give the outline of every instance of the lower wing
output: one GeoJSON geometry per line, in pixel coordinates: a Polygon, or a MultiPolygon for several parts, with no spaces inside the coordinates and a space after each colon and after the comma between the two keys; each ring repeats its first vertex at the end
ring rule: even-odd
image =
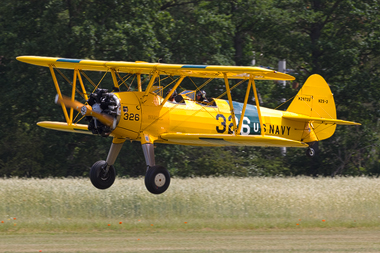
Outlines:
{"type": "Polygon", "coordinates": [[[88,130],[88,126],[83,124],[73,124],[69,125],[65,122],[59,122],[47,121],[43,121],[37,123],[38,126],[50,129],[61,131],[78,133],[87,134],[91,134],[92,136],[92,132],[88,130]]]}
{"type": "Polygon", "coordinates": [[[173,144],[191,145],[206,146],[260,146],[283,147],[307,147],[309,146],[305,143],[298,141],[275,136],[249,135],[231,135],[215,134],[175,133],[166,133],[159,136],[163,139],[173,144]]]}

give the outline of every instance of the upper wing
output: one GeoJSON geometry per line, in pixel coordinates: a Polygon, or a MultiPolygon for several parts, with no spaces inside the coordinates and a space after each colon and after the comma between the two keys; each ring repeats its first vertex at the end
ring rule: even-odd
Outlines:
{"type": "Polygon", "coordinates": [[[294,80],[294,77],[283,73],[259,67],[239,66],[200,65],[163,64],[161,63],[134,62],[116,61],[104,61],[80,59],[56,58],[50,57],[28,56],[18,56],[17,60],[27,63],[42,66],[49,67],[51,64],[57,68],[68,69],[78,69],[92,71],[107,71],[110,69],[115,69],[116,71],[134,74],[150,74],[154,71],[160,71],[160,74],[177,76],[181,75],[193,77],[210,78],[224,78],[225,73],[229,79],[247,79],[252,74],[256,80],[294,80]]]}

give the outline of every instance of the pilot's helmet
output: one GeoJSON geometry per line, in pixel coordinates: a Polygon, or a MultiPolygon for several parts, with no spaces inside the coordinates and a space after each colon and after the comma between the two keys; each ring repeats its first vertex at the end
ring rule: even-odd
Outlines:
{"type": "Polygon", "coordinates": [[[204,99],[206,99],[206,92],[203,90],[199,91],[198,90],[197,96],[200,96],[204,99]]]}
{"type": "MultiPolygon", "coordinates": [[[[175,89],[173,93],[171,96],[171,98],[176,97],[178,93],[177,92],[175,89]]],[[[172,88],[171,90],[170,88],[166,94],[167,95],[171,92],[172,88]]]]}

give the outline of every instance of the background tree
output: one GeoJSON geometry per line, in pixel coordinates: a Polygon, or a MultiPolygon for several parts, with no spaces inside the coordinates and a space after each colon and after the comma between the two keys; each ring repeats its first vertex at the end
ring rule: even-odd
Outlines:
{"type": "MultiPolygon", "coordinates": [[[[39,129],[34,123],[44,120],[64,121],[60,108],[53,103],[55,94],[49,70],[17,62],[15,58],[20,55],[33,55],[96,59],[201,64],[250,65],[254,56],[257,64],[276,69],[278,60],[285,59],[292,74],[296,76],[298,83],[288,83],[285,88],[273,82],[257,82],[263,106],[272,108],[278,106],[282,97],[291,98],[310,74],[317,73],[325,77],[335,96],[339,118],[362,122],[362,127],[338,127],[335,135],[320,144],[321,154],[313,160],[307,159],[301,149],[288,149],[286,157],[282,155],[278,148],[232,147],[222,148],[203,148],[167,145],[157,145],[156,153],[158,162],[168,167],[173,175],[185,176],[236,175],[379,175],[378,125],[379,111],[379,32],[379,3],[372,0],[357,1],[343,0],[328,1],[320,0],[307,1],[291,0],[283,1],[231,0],[223,1],[201,0],[152,0],[116,1],[68,0],[18,1],[4,0],[0,8],[0,85],[3,95],[0,101],[2,129],[0,133],[0,174],[8,176],[86,176],[92,163],[100,157],[106,158],[111,139],[39,129]]],[[[145,162],[139,143],[125,143],[116,164],[119,175],[132,176],[144,175],[145,162]]],[[[205,88],[208,94],[219,94],[223,81],[205,88]]],[[[233,91],[234,99],[241,102],[246,88],[242,85],[233,91]]],[[[65,92],[72,87],[61,77],[59,81],[65,92]]],[[[102,74],[91,73],[93,80],[100,80],[102,74]]]]}

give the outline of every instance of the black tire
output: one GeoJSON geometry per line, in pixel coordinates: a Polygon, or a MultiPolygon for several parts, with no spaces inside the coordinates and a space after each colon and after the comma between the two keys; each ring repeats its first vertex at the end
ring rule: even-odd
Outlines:
{"type": "Polygon", "coordinates": [[[316,153],[314,149],[315,148],[309,147],[306,151],[306,155],[309,157],[314,157],[316,153]]]}
{"type": "Polygon", "coordinates": [[[111,166],[110,167],[107,174],[104,174],[106,165],[106,163],[104,160],[100,160],[93,164],[90,171],[90,178],[92,183],[96,188],[101,189],[106,189],[113,185],[116,175],[115,167],[111,166]]]}
{"type": "Polygon", "coordinates": [[[315,157],[319,155],[319,142],[311,142],[313,143],[308,143],[309,145],[308,149],[306,151],[306,155],[309,157],[315,157]]]}
{"type": "Polygon", "coordinates": [[[153,166],[148,169],[145,176],[145,185],[148,191],[154,194],[161,194],[167,190],[170,184],[170,175],[167,169],[162,166],[153,166]]]}

